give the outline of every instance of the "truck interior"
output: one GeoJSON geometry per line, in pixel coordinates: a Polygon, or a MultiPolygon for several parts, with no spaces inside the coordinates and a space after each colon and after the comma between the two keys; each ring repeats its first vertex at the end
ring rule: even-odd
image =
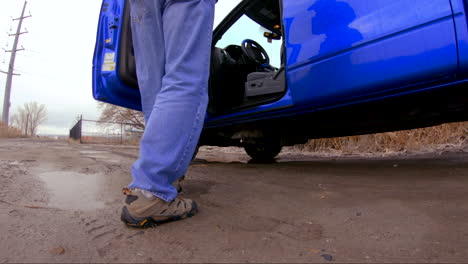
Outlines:
{"type": "MultiPolygon", "coordinates": [[[[285,63],[283,33],[280,4],[278,0],[256,0],[254,1],[242,1],[221,23],[214,32],[209,85],[209,96],[210,100],[208,112],[213,115],[223,114],[271,102],[281,98],[286,89],[285,73],[284,69],[285,63]]],[[[123,22],[122,33],[119,52],[118,71],[120,79],[131,88],[138,89],[137,75],[131,34],[130,13],[127,0],[123,22]]]]}
{"type": "Polygon", "coordinates": [[[213,35],[213,43],[209,91],[210,103],[208,110],[210,114],[220,114],[270,102],[280,98],[286,89],[285,74],[284,69],[285,65],[284,48],[280,4],[278,0],[244,1],[218,26],[213,35]]]}

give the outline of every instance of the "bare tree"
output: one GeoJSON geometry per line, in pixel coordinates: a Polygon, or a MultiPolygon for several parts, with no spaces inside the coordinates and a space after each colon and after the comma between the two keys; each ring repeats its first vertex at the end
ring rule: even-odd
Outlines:
{"type": "Polygon", "coordinates": [[[16,114],[12,115],[12,121],[15,126],[22,131],[23,134],[27,136],[32,136],[36,135],[38,126],[43,123],[47,118],[47,112],[45,104],[39,104],[36,102],[28,102],[30,103],[25,103],[23,107],[19,107],[16,114]]]}
{"type": "Polygon", "coordinates": [[[99,102],[98,107],[102,110],[100,118],[99,117],[100,121],[112,122],[121,123],[125,123],[136,129],[144,129],[145,127],[144,117],[142,112],[129,109],[105,103],[99,102]]]}
{"type": "Polygon", "coordinates": [[[26,110],[25,108],[19,107],[17,111],[12,117],[12,124],[20,130],[23,135],[28,135],[29,129],[28,130],[29,120],[29,115],[26,110]]]}

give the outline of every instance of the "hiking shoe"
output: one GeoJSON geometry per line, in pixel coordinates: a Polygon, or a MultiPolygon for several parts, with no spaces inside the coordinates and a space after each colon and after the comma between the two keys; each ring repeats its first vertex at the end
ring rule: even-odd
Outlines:
{"type": "Polygon", "coordinates": [[[195,215],[198,211],[198,206],[194,200],[177,198],[170,202],[167,202],[155,196],[148,198],[139,191],[137,190],[130,190],[126,188],[123,191],[126,197],[121,214],[121,219],[126,225],[141,228],[153,227],[168,222],[184,219],[195,215]]]}

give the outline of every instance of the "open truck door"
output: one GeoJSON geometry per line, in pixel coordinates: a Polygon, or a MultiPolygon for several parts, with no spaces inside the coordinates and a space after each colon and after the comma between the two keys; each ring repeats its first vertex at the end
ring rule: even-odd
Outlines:
{"type": "Polygon", "coordinates": [[[136,110],[141,110],[141,103],[136,74],[131,33],[130,13],[128,0],[105,0],[102,5],[100,15],[98,27],[96,44],[93,61],[93,95],[96,100],[136,110]]]}

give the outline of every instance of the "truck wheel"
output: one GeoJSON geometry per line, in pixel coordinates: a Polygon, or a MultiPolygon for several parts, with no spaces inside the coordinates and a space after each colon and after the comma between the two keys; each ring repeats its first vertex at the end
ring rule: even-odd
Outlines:
{"type": "Polygon", "coordinates": [[[282,147],[280,144],[279,140],[267,140],[269,141],[264,141],[253,143],[248,143],[244,144],[244,149],[248,155],[253,159],[251,160],[263,162],[273,161],[276,156],[281,152],[282,147]]]}

